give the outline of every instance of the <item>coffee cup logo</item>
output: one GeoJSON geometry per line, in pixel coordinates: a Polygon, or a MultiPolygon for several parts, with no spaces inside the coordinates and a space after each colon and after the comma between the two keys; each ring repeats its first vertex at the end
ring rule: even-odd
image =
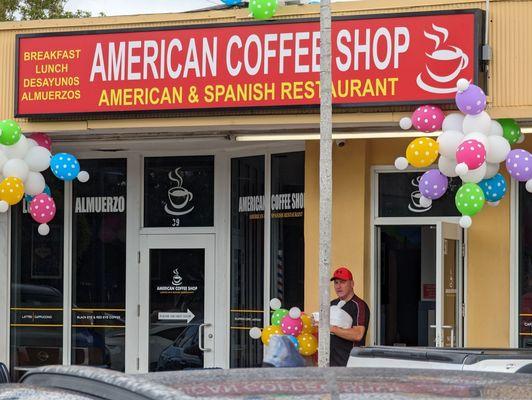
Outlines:
{"type": "Polygon", "coordinates": [[[429,211],[432,207],[432,205],[425,207],[421,205],[420,200],[422,196],[421,192],[419,190],[419,182],[421,178],[421,175],[411,180],[412,186],[416,188],[411,194],[411,200],[409,206],[408,204],[408,209],[412,212],[417,213],[421,213],[429,211]]]}
{"type": "Polygon", "coordinates": [[[176,286],[180,286],[182,283],[182,278],[179,273],[178,268],[177,268],[172,271],[174,275],[172,281],[172,285],[176,286]]]}
{"type": "Polygon", "coordinates": [[[448,37],[448,30],[433,24],[432,28],[435,33],[431,33],[424,31],[424,35],[435,43],[434,50],[430,53],[425,53],[427,60],[425,66],[425,71],[419,74],[416,81],[418,86],[425,91],[438,94],[453,93],[457,91],[456,85],[461,73],[469,64],[469,57],[458,47],[446,44],[448,37]]]}
{"type": "Polygon", "coordinates": [[[181,166],[175,169],[169,172],[168,176],[172,186],[168,189],[168,196],[169,202],[165,204],[165,212],[175,216],[189,214],[195,207],[189,204],[193,199],[193,193],[183,187],[183,179],[181,170],[181,166]]]}

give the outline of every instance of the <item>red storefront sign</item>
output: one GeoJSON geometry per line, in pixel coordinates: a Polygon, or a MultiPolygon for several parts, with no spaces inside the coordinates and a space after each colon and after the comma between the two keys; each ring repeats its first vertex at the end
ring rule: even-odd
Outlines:
{"type": "MultiPolygon", "coordinates": [[[[296,21],[279,23],[227,25],[212,25],[153,30],[91,32],[36,35],[21,35],[17,36],[16,116],[26,116],[114,112],[130,112],[288,106],[311,106],[319,104],[319,52],[320,36],[319,21],[296,21]]],[[[409,104],[424,102],[451,102],[454,97],[456,83],[461,77],[478,82],[478,43],[482,12],[473,10],[446,14],[442,13],[353,17],[334,20],[332,34],[333,104],[347,106],[409,104]]]]}

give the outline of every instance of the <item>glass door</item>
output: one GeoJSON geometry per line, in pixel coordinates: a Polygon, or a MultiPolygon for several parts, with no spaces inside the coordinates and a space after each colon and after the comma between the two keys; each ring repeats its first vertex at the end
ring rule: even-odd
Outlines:
{"type": "Polygon", "coordinates": [[[143,372],[194,369],[214,367],[214,235],[146,235],[141,238],[140,289],[141,303],[139,307],[140,321],[140,333],[139,371],[143,372]]]}
{"type": "Polygon", "coordinates": [[[442,222],[437,224],[436,289],[437,296],[436,309],[436,334],[435,341],[437,347],[461,347],[463,343],[462,332],[463,321],[462,278],[462,267],[463,263],[462,250],[462,230],[459,225],[455,224],[442,222]]]}

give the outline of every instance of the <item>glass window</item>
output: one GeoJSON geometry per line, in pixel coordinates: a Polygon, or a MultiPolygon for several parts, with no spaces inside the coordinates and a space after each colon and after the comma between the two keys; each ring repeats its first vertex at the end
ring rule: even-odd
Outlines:
{"type": "Polygon", "coordinates": [[[46,236],[41,236],[37,231],[38,225],[28,213],[28,204],[24,201],[11,209],[11,284],[10,319],[10,370],[14,379],[18,379],[28,367],[32,367],[49,364],[62,364],[63,318],[63,239],[64,201],[64,184],[48,171],[44,175],[49,186],[57,208],[55,218],[49,223],[50,233],[46,236]]]}
{"type": "Polygon", "coordinates": [[[532,197],[526,190],[525,183],[519,183],[519,208],[518,215],[519,237],[518,259],[519,265],[519,346],[532,348],[532,197]]]}
{"type": "Polygon", "coordinates": [[[264,266],[264,156],[256,156],[232,159],[231,168],[231,282],[230,357],[230,368],[247,367],[259,367],[262,362],[262,344],[260,340],[252,340],[249,335],[249,329],[254,326],[263,327],[264,266]]]}
{"type": "Polygon", "coordinates": [[[378,213],[379,217],[408,217],[415,216],[419,217],[424,216],[428,217],[439,216],[460,216],[455,204],[455,195],[461,184],[460,178],[449,178],[449,188],[443,197],[433,202],[431,206],[427,207],[422,207],[420,203],[421,194],[418,187],[423,172],[404,172],[402,173],[394,172],[392,173],[379,173],[378,178],[379,202],[378,207],[379,211],[378,213]]]}
{"type": "Polygon", "coordinates": [[[83,167],[90,173],[91,179],[86,183],[73,182],[73,194],[72,275],[72,364],[80,364],[104,367],[124,371],[125,344],[124,340],[125,320],[126,224],[127,163],[125,159],[82,160],[83,167]]]}
{"type": "Polygon", "coordinates": [[[304,310],[304,162],[304,152],[293,152],[295,153],[275,154],[271,156],[271,240],[270,244],[271,252],[271,298],[279,298],[284,307],[298,307],[304,310]]]}
{"type": "Polygon", "coordinates": [[[161,157],[145,158],[144,173],[144,227],[194,227],[213,226],[214,218],[214,156],[192,156],[188,157],[161,157]]]}

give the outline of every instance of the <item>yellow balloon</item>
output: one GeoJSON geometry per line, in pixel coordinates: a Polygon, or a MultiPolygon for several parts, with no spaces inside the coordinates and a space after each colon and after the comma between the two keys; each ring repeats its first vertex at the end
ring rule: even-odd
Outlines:
{"type": "Polygon", "coordinates": [[[310,316],[304,313],[301,314],[301,319],[303,323],[303,327],[301,333],[302,334],[308,333],[312,333],[313,329],[312,320],[310,316]]]}
{"type": "Polygon", "coordinates": [[[270,325],[263,329],[261,337],[263,344],[268,345],[270,340],[271,335],[284,335],[280,326],[270,325]]]}
{"type": "Polygon", "coordinates": [[[317,352],[318,346],[318,342],[315,336],[309,333],[305,333],[298,336],[297,338],[300,345],[299,348],[299,352],[304,356],[310,356],[317,352]]]}
{"type": "Polygon", "coordinates": [[[0,182],[0,200],[4,200],[11,206],[16,204],[20,202],[24,195],[24,185],[21,179],[14,177],[9,177],[0,182]]]}
{"type": "Polygon", "coordinates": [[[419,168],[428,166],[432,164],[438,157],[438,151],[439,147],[438,143],[433,139],[425,137],[426,138],[417,138],[412,141],[408,146],[406,152],[406,157],[409,163],[413,166],[419,168]]]}

